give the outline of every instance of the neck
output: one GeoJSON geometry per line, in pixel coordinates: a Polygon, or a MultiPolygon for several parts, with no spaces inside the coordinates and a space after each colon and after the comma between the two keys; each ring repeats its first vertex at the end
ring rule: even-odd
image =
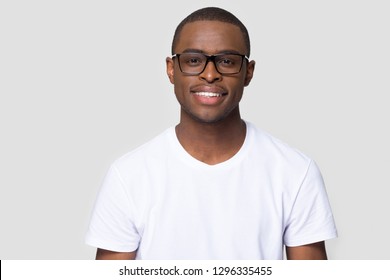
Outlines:
{"type": "Polygon", "coordinates": [[[176,134],[180,143],[189,154],[195,158],[210,165],[217,164],[227,160],[235,155],[240,149],[245,140],[246,132],[246,127],[245,123],[241,118],[237,107],[237,112],[232,114],[226,118],[217,122],[209,123],[193,119],[182,114],[180,122],[176,127],[176,134]]]}

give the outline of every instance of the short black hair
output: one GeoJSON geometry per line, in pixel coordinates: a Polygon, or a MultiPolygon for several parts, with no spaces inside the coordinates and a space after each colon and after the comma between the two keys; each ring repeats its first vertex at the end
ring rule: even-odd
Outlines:
{"type": "Polygon", "coordinates": [[[247,50],[247,54],[248,58],[250,54],[250,41],[249,34],[246,27],[244,25],[236,16],[229,12],[223,9],[216,7],[207,7],[195,11],[189,15],[183,20],[181,22],[177,27],[174,34],[171,50],[173,56],[174,51],[181,32],[183,28],[187,23],[191,23],[197,21],[218,21],[232,24],[240,28],[242,33],[247,50]]]}

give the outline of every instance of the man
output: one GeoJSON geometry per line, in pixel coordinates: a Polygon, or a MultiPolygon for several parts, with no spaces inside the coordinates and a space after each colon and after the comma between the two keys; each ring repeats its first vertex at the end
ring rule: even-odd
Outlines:
{"type": "Polygon", "coordinates": [[[96,259],[282,259],[285,245],[287,259],[327,259],[324,240],[337,236],[335,226],[320,172],[312,160],[240,118],[239,104],[245,87],[249,85],[254,72],[255,62],[250,60],[250,43],[248,33],[244,25],[232,14],[219,8],[204,8],[191,14],[177,27],[172,44],[172,56],[166,59],[167,73],[181,107],[180,122],[175,128],[171,128],[134,151],[125,155],[113,163],[107,175],[97,200],[87,236],[87,243],[98,248],[96,259]]]}

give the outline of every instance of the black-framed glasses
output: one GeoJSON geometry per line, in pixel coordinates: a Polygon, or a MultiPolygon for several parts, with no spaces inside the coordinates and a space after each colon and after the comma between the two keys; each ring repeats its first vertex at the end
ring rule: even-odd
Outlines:
{"type": "Polygon", "coordinates": [[[198,75],[202,73],[205,69],[209,61],[213,62],[217,71],[221,74],[229,75],[236,74],[240,72],[243,64],[244,59],[249,60],[249,58],[245,55],[233,53],[227,53],[212,55],[206,55],[202,53],[182,53],[180,54],[174,54],[171,58],[177,58],[180,70],[185,74],[192,75],[198,75]]]}

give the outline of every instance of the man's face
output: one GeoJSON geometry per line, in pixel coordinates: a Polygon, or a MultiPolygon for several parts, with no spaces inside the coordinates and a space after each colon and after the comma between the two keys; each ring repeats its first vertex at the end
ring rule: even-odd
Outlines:
{"type": "MultiPolygon", "coordinates": [[[[254,61],[248,63],[245,59],[241,70],[238,74],[223,75],[217,72],[214,64],[210,61],[204,71],[198,75],[188,75],[181,72],[179,66],[177,57],[173,59],[167,57],[167,71],[169,79],[174,86],[176,97],[181,106],[181,110],[182,118],[188,116],[197,121],[201,122],[212,123],[217,122],[226,118],[233,113],[239,113],[238,105],[241,99],[244,87],[248,85],[252,77],[254,69],[254,61]]],[[[247,54],[247,50],[240,29],[234,25],[217,21],[196,21],[185,25],[182,30],[174,51],[178,54],[190,52],[199,52],[208,55],[222,54],[228,52],[233,52],[241,54],[247,54]]]]}

